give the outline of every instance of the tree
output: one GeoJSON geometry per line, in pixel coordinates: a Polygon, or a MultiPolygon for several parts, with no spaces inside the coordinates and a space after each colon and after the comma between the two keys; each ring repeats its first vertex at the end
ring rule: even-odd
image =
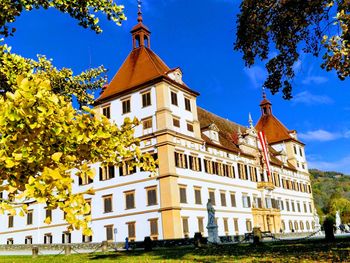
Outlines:
{"type": "MultiPolygon", "coordinates": [[[[91,218],[88,214],[90,207],[85,203],[84,195],[94,193],[93,189],[80,193],[73,193],[72,186],[75,179],[88,177],[93,179],[95,172],[90,165],[99,162],[104,166],[111,165],[120,166],[128,162],[130,170],[137,165],[147,171],[154,172],[156,163],[150,155],[141,153],[138,139],[134,138],[134,127],[139,124],[138,120],[125,119],[124,124],[119,127],[87,106],[92,103],[93,97],[90,92],[100,87],[104,81],[101,74],[106,70],[102,67],[86,71],[75,77],[70,69],[57,70],[44,56],[39,56],[37,61],[24,58],[11,52],[9,47],[3,44],[0,48],[0,86],[2,90],[0,118],[0,190],[7,193],[0,203],[0,212],[8,211],[12,214],[24,215],[31,203],[44,203],[50,209],[58,208],[64,211],[70,229],[82,229],[85,235],[91,235],[89,224],[91,218]],[[72,106],[72,96],[76,96],[81,105],[80,111],[72,106]]],[[[61,0],[0,1],[0,33],[6,37],[15,31],[8,26],[22,11],[42,7],[46,8],[53,7],[76,18],[82,26],[90,28],[98,33],[101,32],[93,13],[99,11],[103,12],[110,19],[119,24],[124,18],[121,7],[109,0],[69,1],[61,0]]],[[[46,222],[50,223],[50,218],[46,218],[46,222]]]]}
{"type": "Polygon", "coordinates": [[[346,0],[315,0],[311,1],[299,0],[263,0],[259,1],[249,0],[242,0],[238,17],[236,41],[233,49],[243,52],[243,58],[247,66],[252,66],[258,58],[263,61],[268,60],[265,65],[268,75],[263,85],[274,94],[281,90],[285,99],[292,99],[292,81],[295,76],[294,67],[300,56],[301,52],[307,53],[317,56],[322,55],[323,62],[320,66],[327,71],[335,70],[340,80],[344,80],[350,73],[350,33],[348,27],[350,23],[350,2],[346,0]]]}

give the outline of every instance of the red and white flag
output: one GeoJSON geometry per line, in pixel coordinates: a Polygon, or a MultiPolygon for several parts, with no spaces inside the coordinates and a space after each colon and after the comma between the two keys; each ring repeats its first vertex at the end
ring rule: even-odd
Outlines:
{"type": "Polygon", "coordinates": [[[258,132],[258,136],[260,143],[262,147],[263,153],[263,155],[265,162],[267,170],[268,176],[270,176],[270,164],[269,160],[268,149],[267,145],[266,138],[263,131],[259,131],[261,132],[258,132]]]}

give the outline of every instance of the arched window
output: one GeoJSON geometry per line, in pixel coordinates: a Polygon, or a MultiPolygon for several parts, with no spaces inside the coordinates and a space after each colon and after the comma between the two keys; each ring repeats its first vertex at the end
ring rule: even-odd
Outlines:
{"type": "Polygon", "coordinates": [[[308,221],[306,221],[306,229],[309,230],[310,230],[310,225],[308,221]]]}
{"type": "Polygon", "coordinates": [[[304,224],[301,220],[300,222],[300,230],[303,231],[304,229],[304,224]]]}
{"type": "Polygon", "coordinates": [[[293,224],[291,220],[289,222],[289,229],[292,233],[293,229],[293,224]]]}
{"type": "Polygon", "coordinates": [[[283,220],[282,219],[281,224],[282,231],[285,231],[286,227],[285,225],[285,221],[283,220]]]}
{"type": "Polygon", "coordinates": [[[136,48],[140,47],[140,36],[138,35],[135,36],[135,42],[136,40],[135,46],[136,48]]]}
{"type": "Polygon", "coordinates": [[[315,227],[315,221],[312,221],[312,228],[314,231],[315,227]]]}
{"type": "Polygon", "coordinates": [[[144,45],[147,47],[149,47],[149,40],[148,36],[145,35],[144,38],[144,45]]]}
{"type": "Polygon", "coordinates": [[[298,228],[299,230],[298,223],[296,220],[294,223],[294,227],[297,232],[298,228]]]}

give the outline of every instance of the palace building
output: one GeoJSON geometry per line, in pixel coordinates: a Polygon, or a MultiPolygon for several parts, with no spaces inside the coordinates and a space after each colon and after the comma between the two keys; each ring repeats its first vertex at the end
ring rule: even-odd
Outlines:
{"type": "Polygon", "coordinates": [[[270,231],[274,233],[312,232],[314,227],[314,208],[309,175],[303,143],[298,139],[296,131],[287,129],[277,118],[272,111],[272,105],[265,95],[260,104],[261,116],[255,127],[250,117],[247,127],[235,123],[214,114],[198,106],[196,102],[199,93],[186,85],[182,78],[181,68],[169,68],[158,55],[151,50],[151,32],[143,23],[141,12],[139,10],[138,23],[131,29],[132,41],[132,50],[110,83],[105,86],[95,105],[96,109],[116,123],[121,124],[125,117],[137,117],[143,124],[135,128],[135,136],[140,137],[142,150],[153,154],[159,161],[157,174],[153,176],[137,168],[131,171],[123,167],[112,167],[102,168],[97,164],[93,164],[97,172],[95,180],[76,180],[74,187],[75,191],[83,191],[92,187],[96,190],[96,194],[90,197],[93,237],[85,237],[78,229],[68,233],[63,211],[57,210],[45,210],[45,205],[37,204],[32,206],[25,217],[1,216],[0,233],[0,244],[24,244],[100,242],[106,240],[122,242],[127,237],[131,240],[142,241],[146,235],[154,239],[170,239],[192,237],[197,231],[207,236],[207,213],[206,204],[209,198],[214,206],[219,235],[241,235],[252,231],[252,227],[259,226],[264,231],[270,231]],[[257,135],[262,130],[267,138],[270,170],[268,175],[262,145],[257,135]],[[46,216],[51,216],[53,222],[47,225],[43,222],[46,216]]]}

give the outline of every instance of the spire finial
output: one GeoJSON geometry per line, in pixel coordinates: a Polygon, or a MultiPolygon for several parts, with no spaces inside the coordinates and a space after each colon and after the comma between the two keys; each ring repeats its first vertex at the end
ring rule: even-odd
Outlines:
{"type": "Polygon", "coordinates": [[[266,88],[262,87],[262,95],[263,99],[266,99],[266,94],[265,89],[266,88]]]}
{"type": "Polygon", "coordinates": [[[142,1],[140,0],[138,0],[138,16],[137,20],[139,23],[143,23],[141,22],[143,21],[141,8],[142,6],[142,1]]]}
{"type": "Polygon", "coordinates": [[[249,121],[248,119],[249,124],[249,128],[253,128],[254,126],[253,125],[253,121],[251,115],[251,113],[249,113],[249,121]]]}

